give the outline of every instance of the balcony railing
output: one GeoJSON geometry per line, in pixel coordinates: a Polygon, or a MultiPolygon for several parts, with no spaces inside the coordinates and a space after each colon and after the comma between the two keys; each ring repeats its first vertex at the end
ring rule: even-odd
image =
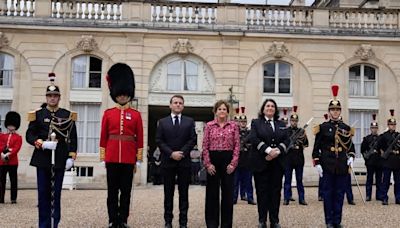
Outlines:
{"type": "MultiPolygon", "coordinates": [[[[321,29],[357,31],[364,30],[373,30],[391,32],[399,29],[399,10],[375,9],[355,9],[345,8],[329,9],[306,7],[286,6],[250,5],[223,3],[201,3],[179,2],[147,0],[19,0],[0,0],[0,19],[10,17],[30,17],[42,19],[50,19],[61,24],[76,19],[80,21],[79,25],[88,21],[100,21],[92,24],[111,23],[116,23],[120,25],[131,24],[139,26],[165,27],[186,28],[192,28],[196,26],[207,29],[258,30],[271,28],[282,29],[300,29],[317,28],[312,31],[317,31],[321,29]]],[[[35,23],[30,19],[31,23],[35,23]]]]}

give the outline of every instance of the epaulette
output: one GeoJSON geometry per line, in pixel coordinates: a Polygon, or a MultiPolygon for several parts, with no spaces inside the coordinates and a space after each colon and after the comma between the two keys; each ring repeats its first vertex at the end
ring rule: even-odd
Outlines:
{"type": "Polygon", "coordinates": [[[350,132],[350,136],[354,136],[355,134],[355,128],[353,127],[351,127],[350,132]]]}
{"type": "Polygon", "coordinates": [[[36,112],[42,109],[40,108],[37,109],[33,111],[28,112],[27,117],[27,119],[29,122],[37,120],[36,119],[36,112]]]}
{"type": "Polygon", "coordinates": [[[319,133],[320,129],[320,125],[317,125],[313,127],[313,134],[315,135],[319,133]]]}
{"type": "Polygon", "coordinates": [[[70,112],[70,117],[73,121],[77,121],[78,116],[77,112],[73,111],[70,112]]]}

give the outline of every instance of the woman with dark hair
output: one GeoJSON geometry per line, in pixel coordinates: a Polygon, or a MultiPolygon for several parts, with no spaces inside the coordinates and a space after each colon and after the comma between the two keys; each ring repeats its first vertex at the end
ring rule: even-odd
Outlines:
{"type": "Polygon", "coordinates": [[[268,212],[270,220],[271,228],[280,228],[279,221],[279,210],[282,185],[282,180],[284,173],[284,159],[287,147],[289,143],[289,137],[284,123],[279,120],[279,113],[277,103],[272,99],[266,99],[262,104],[258,118],[253,120],[251,126],[250,138],[253,148],[253,164],[252,162],[256,190],[259,220],[258,228],[267,228],[266,223],[268,212]]]}
{"type": "Polygon", "coordinates": [[[229,113],[229,106],[226,101],[220,100],[215,103],[213,111],[215,115],[215,120],[208,122],[205,128],[203,142],[203,161],[204,165],[207,170],[206,200],[205,211],[206,227],[213,228],[222,227],[227,228],[232,227],[233,209],[233,203],[234,171],[238,164],[240,144],[239,131],[238,125],[233,121],[229,121],[228,117],[229,113]],[[220,194],[222,199],[220,204],[220,194]],[[221,219],[218,217],[221,213],[221,219]],[[218,224],[221,220],[221,225],[218,224]]]}

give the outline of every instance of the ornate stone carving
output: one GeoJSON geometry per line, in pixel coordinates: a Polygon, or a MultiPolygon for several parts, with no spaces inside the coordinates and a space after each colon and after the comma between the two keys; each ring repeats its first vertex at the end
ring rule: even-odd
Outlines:
{"type": "Polygon", "coordinates": [[[0,49],[4,47],[9,45],[9,41],[8,39],[3,32],[0,32],[0,49]]]}
{"type": "Polygon", "coordinates": [[[369,59],[374,57],[375,55],[374,51],[372,50],[372,46],[369,44],[361,44],[361,45],[356,51],[354,55],[355,57],[359,58],[363,61],[365,61],[369,60],[369,59]]]}
{"type": "Polygon", "coordinates": [[[192,45],[189,40],[190,39],[178,39],[174,45],[173,47],[173,51],[178,53],[181,54],[187,54],[193,52],[194,49],[192,45]]]}
{"type": "Polygon", "coordinates": [[[287,48],[284,43],[285,42],[280,42],[274,41],[270,48],[269,47],[268,53],[276,58],[281,58],[288,54],[289,52],[287,48]]]}
{"type": "Polygon", "coordinates": [[[91,52],[97,49],[98,47],[98,45],[96,41],[95,40],[92,35],[82,35],[81,39],[77,44],[77,48],[85,52],[91,52]]]}

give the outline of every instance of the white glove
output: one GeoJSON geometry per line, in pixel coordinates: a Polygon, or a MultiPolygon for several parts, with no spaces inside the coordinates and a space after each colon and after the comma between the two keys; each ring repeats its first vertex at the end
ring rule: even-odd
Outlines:
{"type": "Polygon", "coordinates": [[[70,158],[68,158],[66,162],[65,169],[66,170],[67,170],[71,169],[74,164],[74,159],[70,158]]]}
{"type": "Polygon", "coordinates": [[[139,169],[141,166],[142,161],[141,163],[141,161],[137,161],[136,164],[137,169],[139,169]]]}
{"type": "Polygon", "coordinates": [[[57,146],[57,142],[51,141],[44,141],[42,145],[43,150],[44,149],[55,150],[57,146]]]}
{"type": "Polygon", "coordinates": [[[318,165],[315,166],[315,168],[316,168],[318,173],[320,177],[323,177],[323,171],[322,166],[318,164],[318,165]]]}
{"type": "Polygon", "coordinates": [[[353,157],[349,157],[347,161],[347,165],[351,168],[353,169],[354,158],[353,157]]]}
{"type": "Polygon", "coordinates": [[[106,168],[106,164],[105,161],[101,161],[100,164],[101,167],[106,168]]]}

